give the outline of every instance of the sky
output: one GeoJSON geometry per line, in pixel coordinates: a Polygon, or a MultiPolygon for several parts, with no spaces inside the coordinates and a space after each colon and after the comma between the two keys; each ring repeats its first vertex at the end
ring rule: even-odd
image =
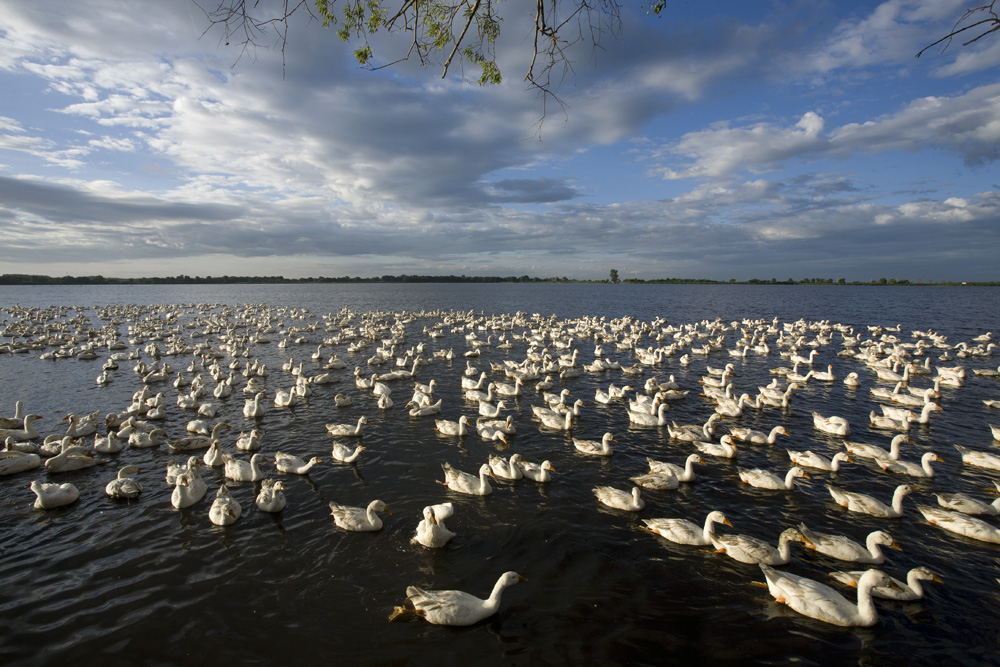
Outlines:
{"type": "MultiPolygon", "coordinates": [[[[660,17],[623,9],[619,33],[569,48],[572,65],[546,105],[523,80],[530,58],[532,18],[518,1],[502,3],[503,21],[496,51],[504,82],[480,87],[476,67],[454,65],[442,79],[441,58],[425,67],[409,61],[373,71],[359,67],[348,45],[302,11],[291,17],[285,49],[273,32],[247,51],[212,28],[198,4],[187,0],[0,0],[0,272],[50,275],[364,277],[410,274],[605,279],[614,268],[621,278],[920,280],[1000,280],[1000,32],[975,43],[916,53],[951,30],[970,0],[811,1],[671,0],[660,17]]],[[[406,51],[407,35],[379,35],[373,42],[378,65],[388,63],[406,51]]]]}

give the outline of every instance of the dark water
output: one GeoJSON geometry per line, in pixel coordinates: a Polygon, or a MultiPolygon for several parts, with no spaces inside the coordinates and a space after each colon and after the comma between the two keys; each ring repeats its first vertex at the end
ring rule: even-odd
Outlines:
{"type": "MultiPolygon", "coordinates": [[[[265,514],[252,505],[259,483],[231,485],[245,512],[236,524],[222,529],[209,523],[208,507],[222,479],[221,471],[205,471],[209,494],[191,509],[173,510],[163,478],[169,449],[126,450],[96,468],[48,476],[80,487],[81,501],[53,511],[34,510],[29,483],[47,477],[43,469],[0,479],[0,664],[185,664],[224,661],[240,664],[697,664],[701,663],[826,664],[998,664],[1000,547],[957,537],[928,525],[915,510],[916,503],[934,504],[933,493],[962,491],[981,498],[1000,475],[962,465],[952,444],[1000,451],[986,424],[1000,419],[981,399],[1000,399],[1000,380],[972,375],[972,368],[996,368],[1000,355],[943,362],[968,368],[967,386],[942,390],[941,411],[927,427],[915,428],[902,456],[912,461],[928,450],[943,456],[932,480],[916,480],[902,519],[880,519],[848,513],[831,502],[825,483],[888,498],[901,479],[862,459],[836,473],[815,472],[792,494],[747,489],[736,476],[737,467],[787,470],[786,448],[833,454],[841,444],[813,429],[811,411],[848,417],[854,440],[887,445],[891,434],[868,429],[869,386],[888,386],[858,362],[838,356],[840,335],[817,356],[817,369],[831,363],[838,378],[858,370],[862,388],[812,382],[794,396],[791,409],[754,410],[723,425],[785,426],[790,435],[773,447],[744,445],[737,463],[706,458],[696,482],[672,491],[646,491],[644,512],[634,514],[603,508],[590,492],[597,483],[629,488],[629,477],[646,471],[645,457],[681,462],[693,447],[670,439],[664,429],[630,427],[623,406],[595,404],[594,389],[625,383],[619,372],[587,373],[564,384],[587,404],[573,435],[591,438],[615,432],[615,455],[603,460],[578,455],[567,434],[540,428],[529,407],[540,402],[531,386],[519,400],[505,400],[518,430],[504,456],[518,451],[531,461],[551,460],[557,472],[550,484],[496,482],[489,498],[462,496],[440,487],[442,461],[472,472],[497,448],[473,433],[461,440],[436,433],[433,417],[410,418],[403,406],[412,391],[409,381],[393,385],[394,409],[379,411],[371,394],[355,389],[351,370],[374,353],[333,348],[349,366],[292,411],[267,403],[262,452],[328,457],[331,443],[323,424],[369,417],[364,452],[355,464],[323,463],[305,477],[283,474],[289,506],[279,515],[265,514]],[[737,531],[776,542],[779,532],[802,521],[817,529],[863,539],[872,529],[888,529],[902,549],[889,552],[885,570],[900,578],[913,566],[925,565],[942,576],[919,603],[879,603],[880,625],[867,630],[838,629],[798,615],[769,598],[759,569],[702,548],[677,546],[639,530],[640,518],[685,517],[698,523],[713,509],[723,509],[737,531]],[[529,580],[505,591],[500,613],[475,627],[459,629],[386,619],[409,585],[462,589],[484,597],[505,570],[516,570],[529,580]],[[345,533],[334,527],[328,502],[363,505],[379,497],[393,510],[380,533],[345,533]],[[447,500],[456,505],[449,527],[458,534],[444,549],[431,550],[409,543],[423,506],[447,500]],[[127,462],[139,465],[145,490],[137,502],[114,502],[104,495],[103,487],[127,462]],[[341,391],[355,396],[352,408],[335,409],[332,396],[341,391]]],[[[432,285],[276,286],[0,288],[0,318],[10,320],[9,305],[76,305],[96,329],[104,325],[91,306],[109,304],[247,304],[307,309],[315,318],[348,307],[356,312],[443,309],[499,314],[665,318],[670,325],[749,318],[842,322],[866,333],[865,325],[902,325],[900,337],[908,341],[913,328],[944,333],[952,345],[988,331],[1000,333],[1000,290],[985,288],[919,288],[536,285],[432,285]]],[[[109,386],[95,385],[103,359],[42,361],[37,353],[0,356],[0,414],[11,415],[16,398],[45,417],[38,425],[43,435],[60,432],[65,413],[121,412],[140,385],[130,362],[123,362],[109,386]]],[[[736,389],[751,393],[771,379],[768,369],[789,364],[774,351],[768,356],[696,358],[686,369],[673,356],[641,377],[674,378],[692,393],[668,415],[679,423],[704,422],[713,405],[696,394],[706,365],[736,364],[736,389]]],[[[286,357],[303,362],[307,375],[320,371],[309,355],[327,334],[319,328],[301,345],[278,348],[279,334],[252,349],[271,369],[268,391],[289,387],[291,376],[279,369],[286,357]]],[[[434,361],[417,372],[420,382],[437,381],[445,419],[476,415],[476,405],[462,400],[458,382],[465,360],[434,361]]],[[[424,317],[406,324],[406,348],[427,340],[430,349],[468,350],[463,333],[431,341],[422,332],[440,318],[424,317]]],[[[846,565],[796,547],[788,571],[819,578],[846,565]]],[[[223,438],[231,452],[238,432],[253,425],[243,417],[240,390],[216,403],[234,429],[223,438]]],[[[167,384],[167,434],[179,438],[192,414],[176,407],[177,390],[167,384]]],[[[524,359],[525,343],[518,340],[510,351],[490,349],[472,363],[489,372],[489,360],[524,359]]],[[[593,361],[593,341],[577,341],[581,364],[593,361]]],[[[631,365],[633,354],[605,345],[607,357],[631,365]]],[[[313,323],[284,314],[276,319],[288,327],[313,323]]],[[[184,370],[192,359],[167,357],[171,365],[184,370]]]]}

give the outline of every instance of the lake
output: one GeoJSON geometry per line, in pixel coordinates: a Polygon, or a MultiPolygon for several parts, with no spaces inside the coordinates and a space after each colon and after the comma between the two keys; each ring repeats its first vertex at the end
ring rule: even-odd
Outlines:
{"type": "MultiPolygon", "coordinates": [[[[672,404],[667,421],[702,424],[715,405],[700,393],[707,366],[734,365],[733,387],[752,396],[772,379],[771,368],[790,365],[770,338],[771,353],[729,356],[747,325],[726,328],[721,350],[680,363],[686,347],[632,378],[612,369],[554,381],[586,403],[570,434],[541,426],[530,408],[543,402],[532,381],[504,406],[517,428],[506,447],[476,435],[446,436],[435,430],[434,418],[476,420],[478,405],[464,399],[459,381],[468,362],[502,382],[490,362],[525,360],[529,325],[603,318],[606,332],[621,317],[643,332],[639,347],[667,346],[666,328],[759,320],[801,326],[807,340],[815,340],[819,322],[848,325],[866,341],[870,326],[899,327],[892,335],[910,344],[915,330],[940,334],[953,346],[988,332],[1000,337],[1000,289],[980,287],[496,284],[331,284],[305,285],[84,286],[0,287],[0,319],[6,329],[21,317],[12,308],[66,306],[50,319],[97,331],[113,326],[127,342],[129,324],[157,321],[189,342],[218,342],[218,334],[200,335],[210,317],[230,324],[251,314],[271,317],[270,343],[250,344],[241,365],[257,360],[267,365],[265,415],[257,421],[243,416],[242,374],[231,397],[212,399],[214,383],[194,355],[160,357],[187,377],[201,372],[220,419],[234,426],[221,439],[233,454],[238,434],[261,428],[261,453],[270,460],[277,451],[325,459],[306,476],[283,474],[265,464],[265,475],[284,482],[288,505],[280,514],[263,513],[253,505],[261,482],[227,483],[244,512],[235,524],[221,528],[209,522],[208,507],[224,479],[221,468],[204,470],[209,495],[182,511],[171,507],[166,462],[187,458],[163,446],[104,455],[95,467],[57,474],[38,469],[0,478],[0,622],[0,662],[10,665],[191,663],[405,665],[470,663],[503,665],[822,664],[1000,664],[1000,546],[963,538],[927,524],[915,506],[936,504],[934,493],[963,492],[986,501],[1000,473],[963,464],[953,444],[1000,453],[987,425],[1000,423],[1000,411],[982,403],[1000,398],[1000,380],[971,372],[998,367],[1000,355],[939,360],[942,350],[929,350],[930,366],[965,366],[965,386],[941,388],[940,406],[928,425],[914,426],[900,458],[914,461],[930,450],[941,456],[932,479],[891,475],[862,457],[834,472],[813,471],[790,492],[751,489],[736,476],[741,468],[789,469],[787,450],[811,450],[829,457],[843,448],[841,439],[814,429],[812,412],[846,417],[853,440],[887,447],[893,432],[870,427],[871,388],[893,388],[862,362],[842,355],[840,332],[817,348],[815,370],[833,369],[835,382],[808,381],[786,408],[751,409],[719,423],[714,440],[734,426],[788,430],[775,445],[741,445],[736,460],[703,456],[694,481],[672,490],[646,490],[641,513],[610,509],[597,502],[591,489],[600,484],[629,490],[631,477],[648,471],[647,458],[680,463],[695,449],[660,427],[630,426],[623,403],[597,404],[595,390],[673,378],[690,395],[672,404]],[[879,624],[867,629],[841,629],[802,616],[769,597],[760,569],[704,547],[676,545],[641,529],[643,518],[681,517],[700,524],[711,510],[723,510],[731,523],[717,532],[750,534],[776,545],[779,532],[799,524],[862,541],[872,530],[887,530],[900,548],[888,549],[884,571],[898,578],[921,564],[941,576],[918,602],[878,602],[879,624]],[[312,377],[324,371],[311,356],[319,344],[344,330],[367,319],[400,324],[399,354],[424,342],[427,364],[417,368],[416,381],[435,381],[442,414],[412,418],[404,406],[414,390],[411,380],[390,383],[395,406],[382,410],[371,391],[355,388],[355,366],[366,376],[389,369],[367,365],[380,341],[352,353],[346,340],[324,348],[324,360],[335,352],[347,365],[292,409],[273,405],[274,393],[295,383],[285,361],[312,377]],[[502,572],[510,569],[528,579],[504,591],[499,613],[467,629],[435,626],[418,619],[388,623],[390,611],[404,602],[407,586],[461,589],[485,598],[502,572]],[[491,456],[518,452],[531,462],[551,461],[555,471],[549,483],[491,481],[491,496],[466,496],[441,486],[443,462],[472,473],[491,456]],[[902,481],[915,486],[897,520],[850,513],[833,502],[825,485],[867,493],[885,502],[902,481]],[[380,532],[352,533],[335,527],[328,503],[364,506],[378,497],[391,509],[380,532]],[[457,534],[443,549],[429,549],[410,543],[424,506],[448,501],[455,505],[447,526],[457,534]],[[360,458],[350,464],[331,462],[326,423],[350,423],[368,417],[360,458]],[[73,482],[81,500],[55,510],[35,510],[31,480],[73,482]],[[126,463],[138,465],[144,492],[134,501],[109,500],[103,488],[126,463]],[[612,457],[587,457],[576,452],[571,437],[599,439],[607,431],[616,435],[612,457]],[[509,330],[475,329],[492,315],[522,316],[509,330]],[[492,344],[467,361],[469,329],[492,344]],[[116,306],[117,324],[99,317],[104,306],[116,306]],[[353,396],[351,407],[334,406],[337,392],[353,396]],[[861,386],[849,389],[841,380],[857,371],[861,386]],[[451,349],[455,360],[433,359],[432,352],[451,349]],[[496,347],[501,332],[513,340],[509,350],[496,347]],[[449,322],[455,318],[476,321],[467,329],[449,322]]],[[[123,412],[142,385],[132,360],[122,361],[105,387],[94,382],[110,353],[105,347],[96,359],[39,359],[45,349],[0,356],[0,416],[10,416],[21,399],[43,436],[65,431],[64,415],[123,412]]],[[[786,571],[832,583],[831,571],[862,569],[795,545],[786,571]]],[[[178,389],[167,383],[152,388],[165,394],[167,415],[159,424],[171,439],[182,437],[194,412],[177,407],[178,389]]],[[[576,349],[580,366],[595,361],[595,340],[577,337],[553,355],[576,349]]],[[[630,367],[637,354],[608,342],[604,357],[630,367]]],[[[152,365],[146,339],[127,346],[152,365]]],[[[929,375],[911,382],[930,387],[929,375]]]]}

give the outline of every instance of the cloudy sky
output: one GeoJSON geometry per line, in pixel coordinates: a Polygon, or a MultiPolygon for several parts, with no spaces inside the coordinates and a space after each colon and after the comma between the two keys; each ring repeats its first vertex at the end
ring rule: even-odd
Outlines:
{"type": "MultiPolygon", "coordinates": [[[[359,69],[348,45],[301,12],[292,19],[284,55],[274,34],[246,54],[209,28],[204,12],[192,0],[0,0],[0,273],[141,276],[205,275],[374,276],[393,273],[605,278],[614,267],[622,278],[802,279],[998,280],[1000,241],[1000,36],[913,56],[950,30],[970,0],[775,2],[673,0],[660,18],[623,12],[621,36],[572,50],[573,68],[556,91],[566,107],[543,103],[522,81],[530,58],[531,16],[518,13],[526,3],[505,2],[498,60],[505,78],[500,86],[479,87],[477,70],[406,64],[373,72],[359,69]]],[[[405,37],[376,42],[376,54],[389,61],[405,48],[405,37]]]]}

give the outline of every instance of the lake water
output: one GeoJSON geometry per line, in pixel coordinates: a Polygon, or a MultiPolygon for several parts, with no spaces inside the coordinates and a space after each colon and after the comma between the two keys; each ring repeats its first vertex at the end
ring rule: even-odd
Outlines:
{"type": "MultiPolygon", "coordinates": [[[[413,383],[393,383],[394,408],[380,411],[371,392],[355,389],[353,374],[375,351],[348,352],[346,343],[330,347],[348,366],[292,410],[266,403],[261,453],[270,458],[277,450],[327,459],[306,477],[264,471],[286,483],[287,508],[276,516],[258,511],[253,502],[260,483],[231,483],[244,515],[228,528],[210,524],[207,511],[223,477],[220,469],[204,471],[209,495],[189,509],[174,510],[164,478],[169,448],[127,449],[94,468],[52,475],[41,469],[0,478],[0,663],[7,665],[96,664],[378,664],[651,665],[672,664],[1000,664],[1000,547],[948,534],[923,520],[915,505],[936,504],[933,493],[961,491],[983,499],[1000,474],[962,464],[953,444],[1000,452],[987,424],[1000,424],[1000,411],[983,406],[982,399],[1000,399],[1000,379],[972,375],[972,368],[997,368],[999,355],[930,363],[968,368],[967,385],[941,391],[942,407],[902,450],[907,461],[933,450],[943,458],[933,479],[900,478],[861,458],[834,473],[813,471],[792,493],[759,491],[740,484],[736,468],[788,469],[787,448],[831,455],[842,448],[839,439],[813,429],[811,411],[848,418],[854,440],[887,446],[891,433],[869,428],[870,387],[891,387],[858,361],[840,356],[840,334],[817,354],[816,369],[832,365],[837,382],[810,382],[794,395],[790,409],[753,410],[723,421],[716,436],[739,424],[765,431],[782,424],[790,435],[773,446],[743,445],[736,461],[706,457],[695,482],[671,491],[645,491],[642,513],[605,509],[592,495],[595,484],[630,488],[629,477],[648,471],[646,457],[680,463],[694,449],[658,428],[630,426],[622,404],[596,404],[595,389],[670,377],[692,392],[667,415],[679,423],[704,423],[714,405],[699,394],[706,365],[734,363],[737,394],[770,382],[770,368],[790,365],[777,353],[734,358],[721,351],[682,367],[677,353],[635,380],[611,370],[556,382],[587,403],[571,435],[598,439],[606,430],[616,434],[615,455],[601,460],[576,453],[569,434],[540,427],[530,408],[542,402],[530,384],[522,397],[503,401],[518,430],[505,451],[473,434],[460,438],[437,434],[433,417],[410,418],[406,409],[413,383]],[[861,540],[871,531],[885,528],[902,548],[889,551],[884,570],[900,579],[917,564],[941,575],[919,602],[879,603],[880,624],[870,629],[839,629],[799,615],[768,596],[760,570],[704,548],[675,545],[639,529],[642,518],[683,517],[699,523],[710,510],[722,509],[734,526],[718,528],[775,542],[781,530],[799,524],[861,540]],[[505,591],[499,614],[470,628],[439,627],[418,619],[388,624],[390,610],[404,602],[406,587],[457,588],[485,597],[505,570],[516,570],[528,580],[505,591]],[[442,462],[473,472],[493,453],[518,453],[530,461],[550,460],[556,471],[551,483],[496,481],[490,497],[456,495],[439,484],[442,462]],[[885,501],[902,480],[915,485],[900,520],[851,514],[833,503],[824,484],[866,492],[885,501]],[[328,502],[362,506],[379,497],[393,511],[379,533],[347,533],[334,527],[328,502]],[[448,526],[458,534],[445,548],[431,550],[409,543],[424,506],[446,500],[456,505],[448,526]],[[327,422],[352,422],[367,415],[363,455],[353,464],[331,463],[327,422]],[[29,484],[32,480],[73,482],[81,491],[80,501],[57,510],[35,510],[29,484]],[[103,487],[128,462],[140,466],[144,493],[133,502],[111,501],[103,487]],[[353,407],[335,408],[332,397],[341,392],[354,396],[353,407]],[[851,390],[840,381],[850,371],[858,372],[863,386],[851,390]]],[[[321,316],[347,308],[358,314],[379,311],[391,325],[395,312],[438,311],[577,317],[663,319],[661,326],[750,319],[845,323],[868,338],[867,325],[902,326],[898,337],[910,342],[912,330],[934,330],[955,344],[991,330],[1000,336],[1000,288],[500,284],[336,285],[260,285],[0,287],[0,320],[14,321],[10,306],[71,306],[97,330],[106,325],[94,307],[110,304],[172,304],[182,313],[176,324],[186,337],[196,304],[261,304],[275,313],[274,328],[320,324],[301,345],[278,346],[282,334],[249,349],[270,368],[269,395],[293,382],[280,365],[290,357],[310,376],[321,372],[310,356],[327,336],[321,316]]],[[[37,352],[0,355],[0,415],[10,416],[17,398],[39,415],[42,435],[62,432],[64,414],[123,411],[142,384],[126,360],[106,387],[94,383],[104,360],[41,360],[37,352]]],[[[459,383],[469,345],[463,331],[432,340],[423,332],[442,318],[427,312],[405,324],[404,349],[425,341],[429,351],[454,348],[455,361],[433,360],[416,373],[420,382],[436,379],[444,419],[475,418],[478,406],[463,399],[459,383]]],[[[859,569],[795,546],[787,571],[823,580],[834,569],[859,569]]],[[[243,416],[240,385],[231,398],[218,400],[219,416],[235,427],[222,438],[230,452],[240,431],[256,425],[243,416]]],[[[161,425],[171,438],[181,437],[192,413],[176,407],[177,390],[166,384],[167,416],[161,425]]],[[[526,343],[518,339],[510,350],[487,348],[473,364],[490,373],[490,361],[525,359],[526,343]]],[[[594,341],[576,340],[580,365],[594,361],[594,341]]],[[[606,357],[630,366],[635,354],[605,344],[606,357]]],[[[163,357],[186,375],[191,357],[163,357]]],[[[735,347],[739,331],[728,331],[725,348],[735,347]]]]}

